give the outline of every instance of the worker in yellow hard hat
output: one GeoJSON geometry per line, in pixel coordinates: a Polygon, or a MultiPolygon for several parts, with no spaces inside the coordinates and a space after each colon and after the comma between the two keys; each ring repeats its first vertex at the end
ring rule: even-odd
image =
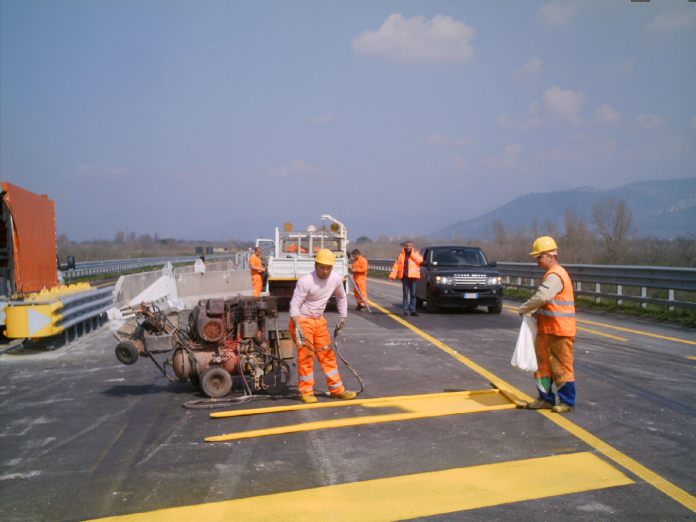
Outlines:
{"type": "Polygon", "coordinates": [[[296,285],[290,305],[290,331],[298,350],[298,364],[299,378],[298,387],[303,403],[316,403],[317,399],[314,394],[314,355],[318,359],[325,374],[330,395],[335,398],[346,400],[356,398],[356,392],[347,390],[343,384],[338,369],[336,355],[332,347],[332,342],[324,312],[330,298],[335,295],[339,314],[339,321],[334,332],[334,339],[343,328],[347,317],[347,299],[341,276],[332,271],[336,260],[335,253],[327,249],[320,249],[315,258],[315,270],[299,279],[296,285]]]}
{"type": "Polygon", "coordinates": [[[263,286],[263,275],[266,270],[263,265],[261,257],[261,249],[257,246],[249,259],[249,266],[251,274],[253,294],[254,296],[258,296],[261,294],[263,286]]]}
{"type": "Polygon", "coordinates": [[[529,409],[550,409],[558,414],[574,410],[576,399],[573,346],[576,330],[575,307],[573,285],[568,273],[557,261],[558,248],[554,239],[548,235],[535,239],[530,255],[536,259],[538,266],[547,271],[535,294],[518,308],[520,314],[533,314],[537,321],[537,333],[535,344],[538,368],[534,375],[538,390],[538,398],[525,406],[529,409]],[[556,404],[552,385],[554,385],[560,403],[556,404]]]}

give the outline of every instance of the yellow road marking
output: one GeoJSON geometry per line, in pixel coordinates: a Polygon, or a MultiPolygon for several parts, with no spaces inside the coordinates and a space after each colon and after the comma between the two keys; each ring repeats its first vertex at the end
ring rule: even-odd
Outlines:
{"type": "MultiPolygon", "coordinates": [[[[638,335],[660,339],[691,345],[696,345],[696,341],[693,341],[686,339],[664,336],[645,331],[616,326],[605,323],[582,319],[576,319],[577,323],[588,324],[588,325],[597,326],[638,335]]],[[[628,339],[617,337],[613,337],[609,334],[602,333],[588,329],[584,329],[587,331],[619,340],[627,341],[628,339]]],[[[505,308],[515,312],[519,309],[513,306],[505,305],[505,308]]]]}
{"type": "Polygon", "coordinates": [[[583,327],[578,327],[576,328],[580,331],[588,332],[589,333],[600,336],[609,338],[614,340],[621,341],[628,341],[628,339],[623,337],[616,336],[595,330],[583,327]]]}
{"type": "Polygon", "coordinates": [[[289,405],[274,407],[259,408],[240,410],[230,410],[209,413],[211,418],[224,418],[262,414],[303,410],[331,408],[353,406],[382,407],[409,401],[416,400],[421,400],[425,398],[458,397],[469,398],[492,393],[498,393],[498,390],[485,389],[487,390],[479,390],[455,392],[446,392],[427,394],[397,396],[363,399],[359,399],[347,401],[336,401],[311,404],[289,405]]]}
{"type": "Polygon", "coordinates": [[[375,522],[411,519],[555,496],[633,484],[631,479],[593,453],[584,452],[569,454],[376,479],[197,505],[186,506],[100,519],[104,521],[127,521],[168,522],[172,520],[205,520],[210,522],[236,520],[265,522],[269,520],[299,521],[318,520],[375,522]]]}
{"type": "Polygon", "coordinates": [[[490,390],[486,392],[478,392],[467,396],[461,393],[441,394],[434,398],[427,395],[402,401],[390,400],[377,400],[373,402],[363,401],[362,406],[369,408],[384,408],[401,409],[400,413],[391,413],[308,422],[271,428],[246,431],[206,437],[205,442],[220,442],[275,435],[354,426],[443,416],[488,411],[493,411],[517,408],[504,395],[497,390],[490,390]]]}
{"type": "MultiPolygon", "coordinates": [[[[622,453],[584,429],[570,421],[562,415],[550,413],[541,410],[537,411],[584,442],[601,452],[613,461],[627,469],[660,491],[689,509],[696,512],[696,497],[672,483],[635,460],[622,453]]],[[[372,302],[373,306],[444,351],[487,379],[504,393],[515,400],[520,397],[529,402],[531,397],[457,352],[455,350],[377,304],[372,302]]]]}
{"type": "Polygon", "coordinates": [[[696,346],[696,341],[660,335],[644,331],[621,327],[603,323],[587,320],[578,320],[578,322],[595,326],[599,326],[620,331],[631,333],[644,336],[681,343],[685,344],[694,345],[696,346]]]}
{"type": "Polygon", "coordinates": [[[696,360],[696,356],[688,356],[687,358],[692,360],[696,360]]]}

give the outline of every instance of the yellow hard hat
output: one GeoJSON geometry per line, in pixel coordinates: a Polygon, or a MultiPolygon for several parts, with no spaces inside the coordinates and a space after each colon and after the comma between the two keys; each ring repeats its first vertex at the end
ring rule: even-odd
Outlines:
{"type": "Polygon", "coordinates": [[[321,264],[331,266],[335,266],[336,257],[335,253],[328,249],[321,249],[317,254],[315,258],[315,262],[321,264]]]}
{"type": "Polygon", "coordinates": [[[534,241],[533,245],[533,249],[530,255],[535,257],[543,253],[553,251],[558,249],[557,245],[555,241],[552,237],[548,236],[541,236],[534,241]]]}

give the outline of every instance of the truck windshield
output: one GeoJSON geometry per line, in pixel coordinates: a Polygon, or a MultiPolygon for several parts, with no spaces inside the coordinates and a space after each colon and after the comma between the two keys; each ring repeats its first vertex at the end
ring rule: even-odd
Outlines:
{"type": "Polygon", "coordinates": [[[449,248],[447,249],[439,249],[433,250],[432,261],[434,265],[443,266],[484,266],[489,263],[482,251],[477,249],[459,248],[449,248]]]}

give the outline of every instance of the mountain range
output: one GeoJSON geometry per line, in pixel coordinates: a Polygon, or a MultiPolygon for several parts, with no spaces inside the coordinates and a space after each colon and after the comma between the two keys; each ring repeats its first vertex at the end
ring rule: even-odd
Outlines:
{"type": "Polygon", "coordinates": [[[492,211],[473,219],[462,220],[429,234],[433,239],[481,239],[490,238],[494,221],[502,222],[510,232],[515,232],[522,226],[530,229],[535,221],[540,227],[547,220],[554,221],[561,232],[564,228],[564,217],[567,209],[573,209],[579,217],[583,218],[591,229],[595,229],[592,213],[593,206],[602,199],[609,197],[624,201],[633,213],[633,236],[668,239],[696,236],[696,177],[682,179],[645,181],[635,182],[608,190],[604,190],[582,187],[570,190],[542,193],[534,193],[519,197],[492,211]]]}

